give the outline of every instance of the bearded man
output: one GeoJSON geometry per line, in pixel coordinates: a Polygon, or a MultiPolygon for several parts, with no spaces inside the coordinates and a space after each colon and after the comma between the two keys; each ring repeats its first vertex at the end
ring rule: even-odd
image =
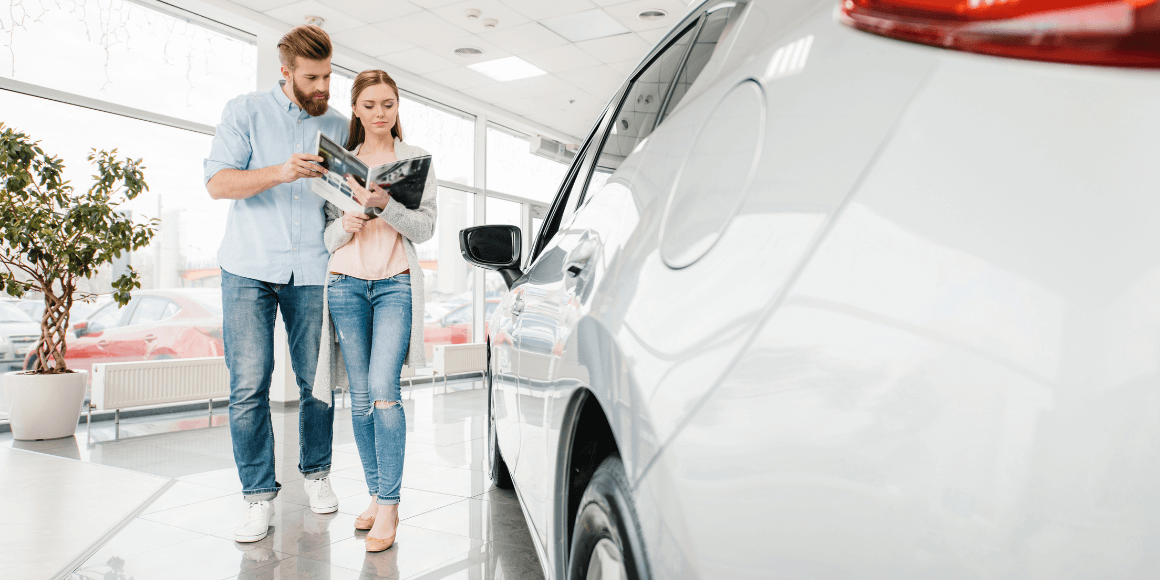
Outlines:
{"type": "Polygon", "coordinates": [[[316,26],[299,26],[284,36],[278,44],[283,79],[271,89],[239,96],[227,103],[204,166],[205,185],[212,199],[232,200],[225,235],[217,257],[222,269],[223,328],[226,363],[230,373],[230,425],[234,456],[248,509],[234,535],[237,542],[255,542],[265,538],[273,513],[272,501],[282,487],[276,480],[274,440],[269,398],[274,359],[275,312],[280,311],[286,326],[292,367],[299,391],[299,468],[311,509],[318,514],[335,512],[339,504],[328,479],[331,463],[334,407],[311,396],[319,350],[323,295],[328,254],[323,241],[325,200],[309,191],[309,179],[326,173],[311,149],[318,130],[340,143],[347,141],[349,120],[328,108],[332,47],[328,34],[316,26]]]}

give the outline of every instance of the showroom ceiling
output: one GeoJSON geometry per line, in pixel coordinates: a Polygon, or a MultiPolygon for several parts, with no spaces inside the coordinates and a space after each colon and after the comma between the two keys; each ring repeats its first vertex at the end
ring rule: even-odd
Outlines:
{"type": "Polygon", "coordinates": [[[303,24],[309,16],[321,17],[334,42],[569,135],[582,138],[619,85],[651,47],[689,10],[685,0],[345,0],[232,0],[291,25],[303,24]]]}

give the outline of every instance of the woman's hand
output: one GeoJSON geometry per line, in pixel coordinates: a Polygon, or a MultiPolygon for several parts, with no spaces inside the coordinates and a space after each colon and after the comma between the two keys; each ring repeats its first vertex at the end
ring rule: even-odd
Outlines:
{"type": "Polygon", "coordinates": [[[381,209],[385,208],[390,199],[389,194],[375,183],[370,183],[369,190],[359,185],[357,181],[351,176],[347,174],[347,180],[353,192],[355,198],[359,203],[365,207],[376,207],[381,209]]]}
{"type": "Polygon", "coordinates": [[[366,221],[371,217],[365,214],[359,213],[344,212],[342,220],[343,229],[348,233],[354,234],[362,230],[366,221]]]}

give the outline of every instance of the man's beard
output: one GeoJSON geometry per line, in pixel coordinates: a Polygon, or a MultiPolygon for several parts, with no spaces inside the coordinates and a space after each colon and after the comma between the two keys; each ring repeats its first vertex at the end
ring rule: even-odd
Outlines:
{"type": "Polygon", "coordinates": [[[328,109],[329,92],[317,92],[312,95],[308,95],[300,90],[295,83],[291,82],[292,90],[296,98],[301,105],[303,110],[313,117],[317,117],[326,113],[328,109]],[[311,97],[321,95],[325,98],[317,100],[311,97]]]}

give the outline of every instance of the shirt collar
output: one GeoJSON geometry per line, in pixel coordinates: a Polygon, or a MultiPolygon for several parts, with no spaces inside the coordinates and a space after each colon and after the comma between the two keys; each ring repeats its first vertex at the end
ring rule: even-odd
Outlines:
{"type": "Polygon", "coordinates": [[[286,95],[283,88],[286,82],[284,79],[278,81],[272,90],[273,96],[281,109],[289,113],[294,114],[296,110],[300,113],[305,113],[295,105],[286,95]]]}

